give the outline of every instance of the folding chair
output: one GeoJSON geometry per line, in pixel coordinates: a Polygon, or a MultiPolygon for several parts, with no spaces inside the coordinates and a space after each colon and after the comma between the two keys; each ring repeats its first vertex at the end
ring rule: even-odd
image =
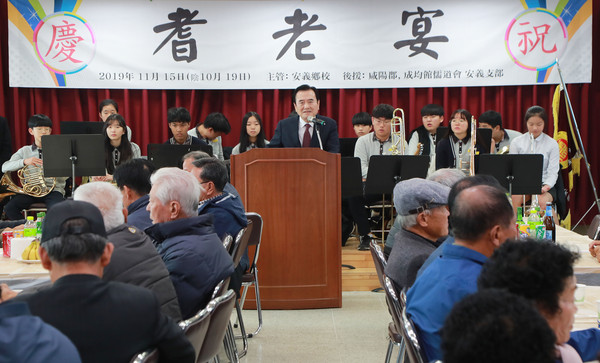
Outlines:
{"type": "Polygon", "coordinates": [[[254,285],[256,304],[256,308],[258,316],[258,327],[253,333],[247,334],[248,339],[258,334],[262,327],[262,312],[260,300],[257,263],[260,249],[260,244],[262,235],[263,223],[262,217],[256,213],[250,212],[246,214],[247,219],[252,222],[253,227],[249,237],[248,247],[255,246],[254,254],[249,269],[242,277],[242,286],[243,290],[239,304],[241,309],[243,309],[244,304],[247,293],[251,285],[254,285]]]}
{"type": "MultiPolygon", "coordinates": [[[[247,227],[242,229],[238,234],[232,247],[232,257],[234,264],[234,268],[238,266],[241,259],[247,249],[248,244],[251,233],[253,226],[252,221],[248,221],[247,227]]],[[[236,299],[235,303],[237,318],[239,325],[241,333],[241,337],[243,342],[243,350],[239,353],[239,357],[243,357],[247,353],[248,347],[248,342],[240,306],[238,300],[236,299]]]]}
{"type": "Polygon", "coordinates": [[[412,322],[406,315],[406,299],[403,291],[401,292],[399,297],[391,279],[384,275],[384,286],[386,293],[386,298],[395,325],[397,329],[401,334],[404,342],[406,355],[408,358],[409,363],[423,363],[427,361],[422,350],[421,350],[416,331],[412,322]]]}
{"type": "Polygon", "coordinates": [[[158,363],[159,361],[159,354],[158,349],[154,348],[145,351],[134,356],[130,362],[131,363],[158,363]]]}
{"type": "Polygon", "coordinates": [[[213,299],[207,306],[192,317],[183,321],[179,322],[179,326],[184,332],[184,333],[194,348],[195,352],[195,362],[197,359],[207,334],[210,321],[210,315],[214,308],[213,299]]]}
{"type": "MultiPolygon", "coordinates": [[[[210,302],[205,309],[209,311],[209,322],[205,337],[198,354],[196,362],[206,362],[214,358],[218,361],[217,355],[224,340],[226,333],[230,327],[230,319],[236,299],[233,290],[229,290],[222,296],[220,296],[210,302]]],[[[235,355],[233,357],[229,357],[231,361],[238,362],[240,358],[235,355]]]]}
{"type": "MultiPolygon", "coordinates": [[[[393,351],[394,345],[399,348],[397,362],[404,362],[405,354],[405,348],[402,336],[400,332],[392,320],[388,326],[388,335],[390,340],[386,354],[386,363],[390,362],[393,351]]],[[[370,245],[370,249],[377,273],[381,286],[385,286],[384,277],[384,272],[387,262],[379,244],[375,240],[371,240],[370,245]]],[[[388,310],[392,316],[392,307],[388,305],[388,310]]]]}

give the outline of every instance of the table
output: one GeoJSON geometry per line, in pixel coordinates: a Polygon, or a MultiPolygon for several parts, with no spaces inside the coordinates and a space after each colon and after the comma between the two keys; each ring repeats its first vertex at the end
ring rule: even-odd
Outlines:
{"type": "Polygon", "coordinates": [[[592,257],[589,252],[589,244],[592,240],[586,235],[581,235],[556,225],[557,235],[557,243],[558,243],[572,250],[580,253],[580,257],[576,263],[574,269],[576,274],[593,273],[600,273],[600,264],[595,257],[592,257]]]}
{"type": "Polygon", "coordinates": [[[1,255],[1,248],[0,251],[0,280],[14,279],[19,278],[28,278],[32,279],[37,278],[48,278],[49,274],[47,270],[42,267],[41,263],[28,263],[19,261],[2,256],[1,255]]]}

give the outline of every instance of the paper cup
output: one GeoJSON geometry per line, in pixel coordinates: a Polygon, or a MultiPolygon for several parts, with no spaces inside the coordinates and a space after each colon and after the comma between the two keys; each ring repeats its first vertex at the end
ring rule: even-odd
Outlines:
{"type": "Polygon", "coordinates": [[[20,238],[13,238],[11,241],[11,259],[21,259],[23,251],[27,248],[35,238],[33,237],[22,237],[20,238]]]}

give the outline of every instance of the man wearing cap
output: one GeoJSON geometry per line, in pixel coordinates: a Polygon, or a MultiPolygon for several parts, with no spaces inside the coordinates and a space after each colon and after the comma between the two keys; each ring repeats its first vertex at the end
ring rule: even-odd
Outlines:
{"type": "Polygon", "coordinates": [[[419,178],[414,178],[398,183],[394,189],[394,204],[402,227],[395,237],[396,241],[391,251],[385,271],[386,275],[392,279],[399,290],[411,287],[415,280],[420,267],[427,258],[438,246],[438,239],[448,234],[448,219],[449,213],[446,205],[450,188],[436,182],[419,178]]]}
{"type": "Polygon", "coordinates": [[[176,362],[193,362],[195,357],[194,349],[173,320],[161,313],[157,298],[152,292],[144,288],[117,282],[106,282],[101,279],[104,267],[109,263],[114,246],[108,241],[102,216],[98,208],[89,203],[80,201],[65,201],[50,208],[44,222],[41,246],[39,252],[43,267],[49,270],[52,286],[31,295],[17,295],[14,300],[27,302],[32,314],[36,315],[65,334],[76,346],[84,362],[129,362],[135,354],[154,347],[159,349],[161,361],[176,362]]]}
{"type": "Polygon", "coordinates": [[[483,265],[496,249],[508,239],[516,237],[516,218],[510,202],[503,189],[486,185],[478,185],[463,190],[457,195],[450,209],[450,222],[455,238],[454,243],[445,245],[441,257],[435,260],[416,280],[413,286],[408,290],[406,312],[415,325],[422,348],[428,361],[442,360],[441,343],[441,332],[444,321],[455,303],[464,297],[477,291],[477,278],[483,265]]]}

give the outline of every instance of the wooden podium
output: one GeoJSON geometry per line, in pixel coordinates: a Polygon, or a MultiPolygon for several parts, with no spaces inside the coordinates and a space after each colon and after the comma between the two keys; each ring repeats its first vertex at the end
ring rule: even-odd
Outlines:
{"type": "MultiPolygon", "coordinates": [[[[341,234],[340,155],[330,153],[314,148],[251,149],[231,158],[231,182],[237,189],[247,211],[259,213],[263,218],[263,231],[258,262],[258,276],[262,309],[296,309],[341,307],[341,234]]],[[[248,306],[254,305],[254,289],[250,288],[247,299],[248,306]]]]}

